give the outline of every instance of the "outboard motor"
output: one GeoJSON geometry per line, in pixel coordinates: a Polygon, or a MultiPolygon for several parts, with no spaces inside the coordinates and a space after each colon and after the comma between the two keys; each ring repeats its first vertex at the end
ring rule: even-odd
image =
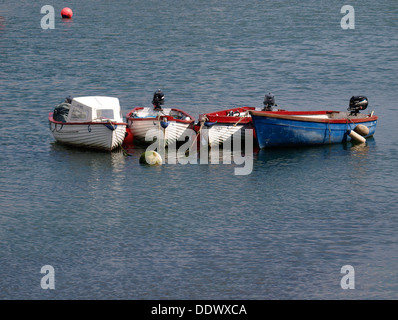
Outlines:
{"type": "Polygon", "coordinates": [[[264,102],[263,101],[264,106],[263,111],[272,111],[272,107],[275,106],[276,106],[275,101],[274,94],[273,96],[270,92],[268,95],[265,95],[264,102]]]}
{"type": "Polygon", "coordinates": [[[69,95],[68,98],[67,96],[64,102],[67,103],[71,104],[71,103],[73,99],[73,97],[69,95]]]}
{"type": "Polygon", "coordinates": [[[161,105],[165,104],[164,103],[165,97],[163,93],[159,88],[154,94],[152,102],[153,105],[155,110],[161,110],[161,105]]]}
{"type": "Polygon", "coordinates": [[[363,96],[352,96],[349,103],[349,108],[346,110],[350,111],[350,115],[354,115],[354,116],[358,114],[360,110],[364,110],[366,109],[368,105],[368,101],[367,97],[363,96]]]}

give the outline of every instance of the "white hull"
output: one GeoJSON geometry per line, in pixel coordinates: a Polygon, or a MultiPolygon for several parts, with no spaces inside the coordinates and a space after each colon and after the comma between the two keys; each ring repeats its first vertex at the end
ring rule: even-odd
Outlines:
{"type": "Polygon", "coordinates": [[[184,137],[189,134],[187,130],[191,126],[191,123],[185,123],[174,121],[169,121],[166,129],[162,128],[159,121],[156,119],[146,119],[144,120],[129,120],[129,128],[132,133],[134,138],[140,142],[145,143],[152,143],[154,139],[152,138],[155,136],[159,136],[163,133],[167,145],[173,144],[179,141],[184,141],[184,137]],[[148,141],[146,141],[146,137],[150,132],[154,134],[148,135],[148,141]]]}
{"type": "Polygon", "coordinates": [[[250,124],[239,124],[235,126],[233,125],[235,124],[217,124],[217,123],[213,125],[208,129],[208,143],[210,147],[213,147],[224,144],[228,139],[231,139],[234,134],[240,131],[241,133],[241,139],[244,139],[245,134],[245,130],[241,130],[250,128],[250,124]]]}
{"type": "Polygon", "coordinates": [[[50,122],[50,129],[55,139],[59,142],[66,144],[82,147],[100,149],[110,151],[120,146],[125,138],[126,126],[121,124],[114,125],[115,129],[113,130],[109,129],[105,124],[68,124],[66,123],[62,124],[50,122]]]}

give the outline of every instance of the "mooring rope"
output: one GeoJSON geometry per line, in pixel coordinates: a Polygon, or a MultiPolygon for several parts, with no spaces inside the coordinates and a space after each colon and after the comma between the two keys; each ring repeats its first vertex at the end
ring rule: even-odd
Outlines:
{"type": "Polygon", "coordinates": [[[207,116],[205,116],[205,117],[201,119],[203,120],[199,129],[193,140],[193,141],[189,148],[186,152],[186,153],[189,152],[189,151],[197,140],[197,138],[199,135],[202,129],[205,124],[206,120],[208,120],[207,116]]]}
{"type": "Polygon", "coordinates": [[[247,116],[248,112],[247,110],[240,118],[233,126],[234,127],[236,127],[243,119],[244,118],[247,116]]]}
{"type": "Polygon", "coordinates": [[[57,132],[60,132],[63,128],[63,124],[61,124],[61,128],[59,129],[57,129],[57,124],[55,124],[55,128],[53,129],[57,132]]]}
{"type": "Polygon", "coordinates": [[[331,142],[331,133],[330,124],[328,121],[329,138],[329,145],[331,142]]]}
{"type": "MultiPolygon", "coordinates": [[[[161,124],[161,120],[160,122],[161,115],[159,111],[157,118],[158,124],[159,135],[160,137],[161,127],[162,129],[161,124]]],[[[166,136],[165,138],[166,132],[166,128],[164,128],[163,131],[163,148],[167,147],[166,146],[166,136]]],[[[161,140],[159,137],[158,141],[159,151],[160,149],[160,140],[161,140]]],[[[164,116],[168,116],[162,111],[164,110],[160,110],[163,114],[164,116]]]]}
{"type": "Polygon", "coordinates": [[[132,154],[129,154],[125,148],[121,145],[120,148],[121,146],[122,151],[124,156],[132,156],[132,154]]]}
{"type": "Polygon", "coordinates": [[[113,123],[110,119],[107,120],[108,122],[112,128],[111,130],[115,130],[116,129],[113,123]]]}
{"type": "MultiPolygon", "coordinates": [[[[348,131],[349,125],[349,120],[355,127],[355,124],[349,117],[348,115],[346,118],[346,131],[348,131]]],[[[351,128],[350,129],[351,131],[351,128]]]]}

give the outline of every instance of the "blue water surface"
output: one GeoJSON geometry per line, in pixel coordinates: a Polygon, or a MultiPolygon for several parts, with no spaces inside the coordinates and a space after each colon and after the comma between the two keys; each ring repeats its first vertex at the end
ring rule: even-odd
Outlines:
{"type": "Polygon", "coordinates": [[[0,2],[0,295],[3,299],[398,299],[398,289],[397,113],[398,30],[397,25],[398,3],[394,0],[352,2],[355,9],[355,29],[341,29],[342,1],[193,1],[189,0],[139,1],[68,1],[75,15],[69,20],[61,19],[60,12],[66,2],[53,0],[45,2],[5,1],[0,2]],[[129,157],[120,151],[105,153],[66,147],[55,142],[48,128],[47,114],[67,96],[103,95],[119,97],[124,115],[135,106],[150,106],[153,92],[160,87],[166,95],[166,106],[181,108],[196,117],[201,113],[244,105],[261,107],[264,95],[272,91],[279,107],[292,110],[346,110],[351,95],[366,95],[370,107],[379,117],[376,133],[364,146],[345,144],[310,148],[263,150],[254,153],[252,174],[234,175],[237,164],[166,164],[159,167],[144,167],[137,161],[144,149],[138,146],[131,148],[129,157]],[[40,269],[49,264],[55,269],[55,290],[42,290],[40,269]],[[340,268],[350,264],[355,270],[355,289],[342,289],[340,282],[343,276],[340,268]],[[55,28],[43,30],[41,8],[45,3],[55,8],[55,28]]]}

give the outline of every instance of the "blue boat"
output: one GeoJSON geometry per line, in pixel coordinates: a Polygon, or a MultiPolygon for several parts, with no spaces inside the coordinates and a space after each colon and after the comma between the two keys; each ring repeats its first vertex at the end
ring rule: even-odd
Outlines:
{"type": "Polygon", "coordinates": [[[367,138],[374,135],[378,118],[373,111],[369,114],[360,114],[360,110],[366,109],[367,105],[367,101],[366,97],[352,97],[351,100],[355,99],[361,103],[351,106],[350,100],[350,107],[348,112],[331,111],[277,111],[270,112],[266,111],[250,111],[255,131],[258,144],[260,148],[301,146],[318,145],[340,143],[351,141],[365,142],[367,138]]]}

